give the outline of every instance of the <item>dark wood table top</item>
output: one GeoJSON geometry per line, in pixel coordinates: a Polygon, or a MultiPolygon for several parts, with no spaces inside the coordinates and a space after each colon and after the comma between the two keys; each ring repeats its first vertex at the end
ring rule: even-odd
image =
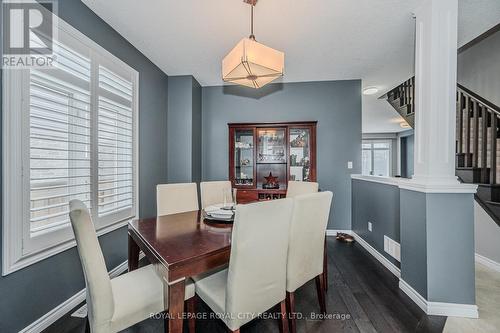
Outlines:
{"type": "Polygon", "coordinates": [[[201,211],[192,211],[189,212],[149,218],[135,219],[129,223],[129,234],[133,234],[134,238],[139,238],[140,243],[148,249],[167,270],[172,271],[187,265],[191,265],[194,261],[198,261],[215,256],[219,253],[230,253],[231,229],[231,225],[219,225],[203,220],[201,211]]]}

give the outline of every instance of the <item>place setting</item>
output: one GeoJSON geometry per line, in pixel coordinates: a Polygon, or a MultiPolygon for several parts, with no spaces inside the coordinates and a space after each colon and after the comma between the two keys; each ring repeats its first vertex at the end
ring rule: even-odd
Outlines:
{"type": "Polygon", "coordinates": [[[236,189],[224,189],[222,191],[223,203],[211,205],[206,207],[202,210],[202,214],[204,221],[211,224],[224,225],[231,225],[234,221],[235,212],[236,204],[236,189]]]}

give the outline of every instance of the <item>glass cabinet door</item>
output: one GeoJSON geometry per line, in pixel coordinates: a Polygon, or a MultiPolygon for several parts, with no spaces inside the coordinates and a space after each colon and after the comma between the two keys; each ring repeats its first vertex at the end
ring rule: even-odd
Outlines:
{"type": "Polygon", "coordinates": [[[310,181],[311,165],[311,134],[309,128],[290,128],[289,132],[290,152],[290,163],[289,180],[294,181],[310,181]]]}
{"type": "Polygon", "coordinates": [[[257,188],[262,189],[273,190],[286,189],[287,169],[287,155],[286,128],[257,128],[257,140],[258,144],[257,151],[257,188]]]}
{"type": "Polygon", "coordinates": [[[286,163],[286,153],[285,128],[274,128],[272,129],[258,129],[258,138],[257,163],[286,163]]]}
{"type": "Polygon", "coordinates": [[[235,185],[252,186],[254,185],[254,134],[253,129],[236,129],[235,132],[234,145],[235,143],[234,152],[234,181],[235,185]]]}

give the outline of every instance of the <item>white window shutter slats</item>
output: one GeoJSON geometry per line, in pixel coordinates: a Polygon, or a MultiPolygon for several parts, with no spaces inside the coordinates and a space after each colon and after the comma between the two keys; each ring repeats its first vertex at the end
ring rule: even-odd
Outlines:
{"type": "Polygon", "coordinates": [[[134,195],[133,170],[133,99],[133,82],[124,78],[103,66],[99,66],[98,130],[98,213],[100,217],[126,211],[132,211],[134,195]],[[100,93],[107,90],[105,97],[100,93]]]}
{"type": "Polygon", "coordinates": [[[4,199],[3,268],[4,275],[73,246],[74,236],[69,223],[69,200],[81,199],[90,209],[98,234],[107,232],[123,225],[137,214],[137,153],[138,73],[132,68],[60,19],[53,49],[57,59],[53,68],[36,68],[4,72],[3,99],[4,103],[3,142],[4,180],[4,199]]]}
{"type": "Polygon", "coordinates": [[[73,199],[80,199],[91,208],[91,166],[90,153],[91,149],[90,106],[90,92],[83,90],[69,82],[65,82],[53,76],[48,72],[30,71],[29,96],[30,158],[29,162],[30,178],[30,235],[34,236],[69,223],[68,214],[68,202],[73,199]]]}

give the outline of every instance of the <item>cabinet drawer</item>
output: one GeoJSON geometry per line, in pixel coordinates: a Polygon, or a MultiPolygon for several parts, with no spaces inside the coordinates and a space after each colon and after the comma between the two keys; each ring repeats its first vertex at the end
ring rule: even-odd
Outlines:
{"type": "Polygon", "coordinates": [[[237,193],[237,203],[240,203],[243,204],[258,201],[258,195],[257,191],[239,190],[238,188],[237,193]]]}

